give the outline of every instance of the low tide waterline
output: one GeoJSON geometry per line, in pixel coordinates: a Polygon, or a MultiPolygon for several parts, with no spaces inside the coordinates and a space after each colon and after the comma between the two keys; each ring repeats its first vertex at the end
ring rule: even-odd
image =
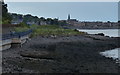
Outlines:
{"type": "MultiPolygon", "coordinates": [[[[106,35],[104,36],[116,37],[120,37],[120,32],[119,34],[120,29],[77,29],[80,31],[87,32],[89,34],[94,34],[103,33],[106,35]]],[[[120,64],[120,48],[115,48],[117,49],[107,50],[103,52],[100,52],[100,55],[105,56],[107,58],[113,58],[113,59],[118,61],[118,59],[120,64]]]]}
{"type": "Polygon", "coordinates": [[[115,48],[117,49],[107,50],[103,52],[100,52],[100,54],[108,58],[113,58],[115,60],[119,58],[120,50],[119,52],[120,48],[115,48]]]}
{"type": "Polygon", "coordinates": [[[104,33],[106,35],[104,36],[116,37],[120,37],[120,32],[119,34],[120,29],[77,29],[80,31],[87,32],[89,34],[93,34],[104,33]]]}

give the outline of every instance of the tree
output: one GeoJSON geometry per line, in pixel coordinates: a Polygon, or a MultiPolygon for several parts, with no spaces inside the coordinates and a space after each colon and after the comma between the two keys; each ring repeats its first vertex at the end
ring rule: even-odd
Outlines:
{"type": "Polygon", "coordinates": [[[43,16],[42,18],[41,16],[40,21],[46,21],[46,20],[43,16]]]}
{"type": "Polygon", "coordinates": [[[46,19],[47,23],[48,24],[52,25],[53,24],[53,20],[50,18],[48,18],[46,19]]]}
{"type": "Polygon", "coordinates": [[[3,2],[1,2],[2,6],[2,20],[3,24],[7,24],[11,23],[11,19],[12,19],[10,15],[10,13],[8,13],[7,4],[6,4],[3,2]]]}
{"type": "Polygon", "coordinates": [[[59,25],[63,26],[68,24],[67,23],[66,21],[65,21],[59,21],[59,25]]]}
{"type": "Polygon", "coordinates": [[[54,22],[53,23],[54,25],[58,25],[59,23],[58,24],[58,19],[54,18],[56,19],[53,19],[54,22]]]}
{"type": "Polygon", "coordinates": [[[22,22],[20,24],[21,27],[29,27],[26,23],[22,22]]]}
{"type": "Polygon", "coordinates": [[[2,2],[2,17],[5,18],[6,18],[8,13],[7,4],[4,4],[4,2],[2,2]]]}
{"type": "Polygon", "coordinates": [[[107,23],[110,23],[110,21],[107,21],[107,23]]]}
{"type": "MultiPolygon", "coordinates": [[[[2,12],[0,12],[0,24],[2,24],[2,12]]],[[[2,8],[0,4],[0,11],[2,11],[2,8]]],[[[1,4],[1,3],[0,3],[1,4]]]]}

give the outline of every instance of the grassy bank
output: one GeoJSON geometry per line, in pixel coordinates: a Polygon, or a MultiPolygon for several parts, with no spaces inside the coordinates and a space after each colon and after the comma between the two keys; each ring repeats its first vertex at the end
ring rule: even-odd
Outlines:
{"type": "Polygon", "coordinates": [[[43,25],[39,26],[35,25],[33,25],[29,27],[16,27],[15,30],[17,32],[25,31],[29,29],[34,28],[33,33],[30,35],[35,36],[44,36],[57,35],[55,36],[63,35],[64,36],[69,35],[73,35],[86,34],[84,32],[80,32],[76,31],[73,29],[65,29],[56,25],[43,25]]]}
{"type": "Polygon", "coordinates": [[[58,26],[53,25],[55,26],[48,25],[44,26],[39,26],[36,30],[35,28],[34,35],[49,35],[47,36],[52,35],[72,35],[83,34],[85,32],[79,32],[72,29],[64,29],[58,26]]]}
{"type": "Polygon", "coordinates": [[[23,32],[29,30],[31,28],[25,27],[15,27],[14,30],[16,32],[23,32]]]}

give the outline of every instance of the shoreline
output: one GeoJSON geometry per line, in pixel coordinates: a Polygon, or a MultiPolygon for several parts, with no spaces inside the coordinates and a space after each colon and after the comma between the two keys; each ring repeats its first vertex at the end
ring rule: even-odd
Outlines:
{"type": "Polygon", "coordinates": [[[102,29],[104,30],[105,29],[120,29],[120,27],[97,27],[99,28],[87,27],[88,26],[84,27],[72,26],[66,26],[67,28],[74,29],[89,29],[87,30],[91,29],[94,30],[95,29],[99,29],[97,30],[102,29]]]}
{"type": "Polygon", "coordinates": [[[117,64],[113,60],[100,55],[99,52],[104,51],[109,49],[113,49],[119,47],[120,47],[120,46],[118,43],[120,38],[113,38],[97,35],[86,34],[84,35],[79,35],[67,36],[49,37],[38,36],[33,38],[29,41],[24,44],[23,44],[22,48],[16,47],[3,51],[3,73],[11,73],[9,72],[16,73],[118,73],[120,69],[117,64]]]}
{"type": "MultiPolygon", "coordinates": [[[[114,48],[116,49],[108,50],[103,51],[105,52],[100,52],[101,55],[107,58],[112,58],[115,62],[116,60],[116,63],[120,64],[120,60],[118,55],[118,51],[120,48],[114,48]]],[[[120,65],[119,64],[119,66],[120,66],[120,65]]]]}

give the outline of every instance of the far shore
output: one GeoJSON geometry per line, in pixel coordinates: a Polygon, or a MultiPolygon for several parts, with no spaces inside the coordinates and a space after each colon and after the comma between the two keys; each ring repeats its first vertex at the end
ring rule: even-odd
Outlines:
{"type": "Polygon", "coordinates": [[[100,30],[98,29],[104,29],[102,30],[107,29],[120,29],[120,27],[94,27],[82,26],[66,26],[66,28],[75,29],[89,29],[87,30],[91,29],[89,30],[94,29],[92,30],[96,29],[100,30]]]}

